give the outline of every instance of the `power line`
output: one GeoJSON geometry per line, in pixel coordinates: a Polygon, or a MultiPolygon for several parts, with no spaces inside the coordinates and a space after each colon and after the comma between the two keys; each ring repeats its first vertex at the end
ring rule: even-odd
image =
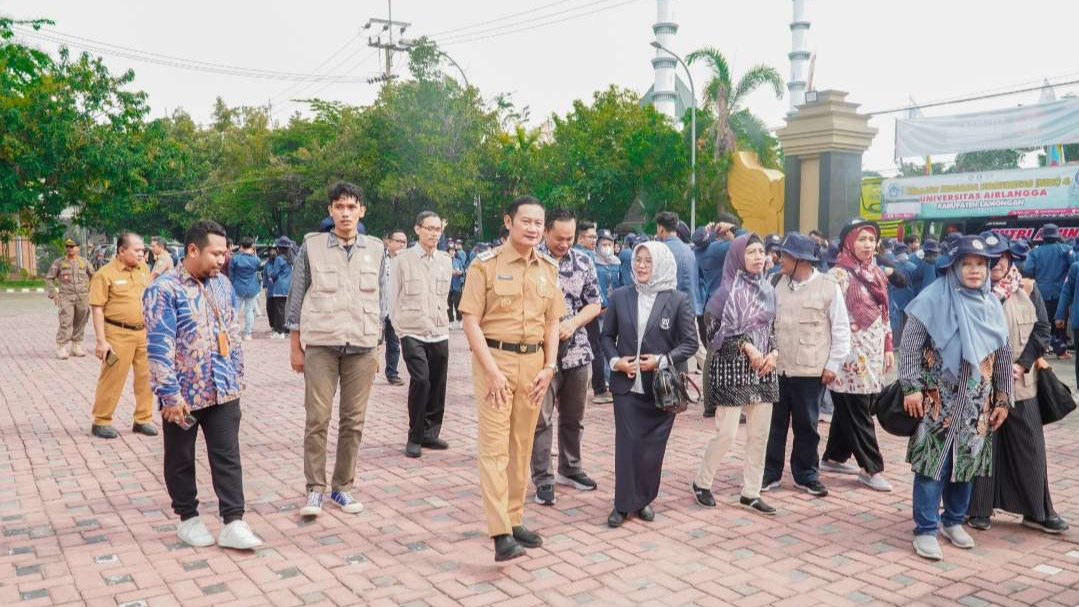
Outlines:
{"type": "MultiPolygon", "coordinates": [[[[922,109],[989,99],[1010,96],[1018,94],[1036,91],[1040,91],[1045,85],[1043,84],[1038,86],[976,96],[972,96],[954,100],[923,104],[913,105],[897,108],[872,112],[869,112],[865,115],[874,116],[896,113],[905,112],[917,109],[922,109]]],[[[1079,80],[1074,80],[1050,85],[1056,87],[1064,87],[1079,84],[1079,80]]]]}
{"type": "Polygon", "coordinates": [[[446,43],[439,43],[440,46],[448,46],[485,40],[512,34],[524,32],[569,21],[625,6],[640,1],[638,0],[626,0],[617,4],[602,7],[583,13],[568,16],[561,19],[540,23],[526,27],[479,36],[473,38],[459,39],[454,39],[446,43]]]}
{"type": "MultiPolygon", "coordinates": [[[[279,100],[285,99],[296,90],[302,90],[306,81],[291,84],[281,91],[272,96],[268,103],[272,106],[273,103],[279,100]]],[[[352,44],[360,38],[356,36],[350,38],[331,55],[324,60],[311,71],[316,73],[352,44]]],[[[335,69],[341,64],[337,64],[328,71],[335,69]]]]}
{"type": "Polygon", "coordinates": [[[572,0],[561,0],[559,1],[544,5],[516,13],[466,26],[449,29],[429,34],[430,37],[434,37],[476,28],[508,20],[542,10],[571,2],[572,0]]]}
{"type": "Polygon", "coordinates": [[[447,36],[440,36],[440,40],[448,40],[468,38],[487,33],[494,32],[556,17],[566,14],[577,12],[595,5],[608,3],[614,0],[594,0],[590,2],[576,5],[565,9],[512,22],[503,24],[488,28],[454,34],[447,36]]]}
{"type": "Polygon", "coordinates": [[[194,71],[260,79],[295,81],[333,82],[348,83],[363,83],[363,79],[345,77],[340,75],[327,74],[323,75],[303,73],[274,71],[189,60],[116,46],[94,41],[84,42],[46,33],[13,28],[23,36],[35,39],[73,47],[106,55],[194,71]]]}
{"type": "MultiPolygon", "coordinates": [[[[270,115],[272,117],[276,116],[281,112],[288,110],[301,104],[301,99],[294,98],[286,104],[277,109],[272,111],[270,115]]],[[[329,81],[313,91],[304,94],[306,98],[313,98],[319,93],[335,83],[329,81]]],[[[353,69],[358,68],[368,62],[373,58],[377,57],[378,53],[377,50],[370,53],[356,64],[353,69]]],[[[360,47],[350,56],[346,57],[344,61],[351,59],[361,52],[364,47],[360,47]]],[[[308,85],[293,94],[298,95],[312,85],[308,85]]]]}

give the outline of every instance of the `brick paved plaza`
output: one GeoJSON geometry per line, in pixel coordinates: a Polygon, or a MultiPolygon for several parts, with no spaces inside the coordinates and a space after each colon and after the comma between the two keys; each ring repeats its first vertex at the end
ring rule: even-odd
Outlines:
{"type": "MultiPolygon", "coordinates": [[[[94,358],[56,360],[52,343],[56,320],[43,295],[0,295],[0,605],[215,605],[585,605],[647,604],[666,605],[1031,605],[1046,607],[1079,605],[1079,529],[1054,538],[1019,526],[1017,517],[998,515],[990,532],[973,532],[979,547],[966,553],[944,543],[945,561],[934,564],[914,556],[911,549],[910,472],[902,460],[905,441],[881,434],[888,472],[897,491],[885,495],[857,488],[852,477],[824,476],[832,495],[820,500],[792,490],[789,475],[782,490],[765,495],[780,514],[767,519],[735,507],[741,475],[740,441],[716,481],[717,510],[697,508],[688,487],[713,424],[693,410],[679,417],[670,442],[655,523],[632,520],[616,531],[606,526],[613,490],[613,422],[610,405],[591,405],[586,415],[585,466],[601,487],[594,493],[559,492],[557,506],[547,509],[528,502],[526,523],[546,536],[545,547],[498,567],[483,527],[475,459],[475,417],[464,337],[455,331],[444,436],[452,448],[413,460],[402,455],[407,425],[406,387],[391,387],[379,376],[367,414],[356,492],[367,508],[361,515],[344,515],[331,504],[317,521],[302,521],[296,513],[304,490],[302,469],[303,381],[288,368],[287,343],[259,337],[247,344],[247,380],[242,437],[249,524],[266,540],[265,548],[253,554],[179,545],[162,477],[162,440],[130,433],[133,402],[128,389],[115,419],[122,438],[110,442],[89,437],[90,412],[98,364],[94,358]]],[[[1079,417],[1047,428],[1050,480],[1057,509],[1071,520],[1079,509],[1079,449],[1075,442],[1079,417]]],[[[221,529],[200,439],[200,495],[212,532],[221,529]]],[[[1070,363],[1060,363],[1060,377],[1073,381],[1070,363]]]]}

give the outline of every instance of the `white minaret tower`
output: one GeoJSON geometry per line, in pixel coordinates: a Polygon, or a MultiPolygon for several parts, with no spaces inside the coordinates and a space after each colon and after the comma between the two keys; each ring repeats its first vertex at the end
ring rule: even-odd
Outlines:
{"type": "MultiPolygon", "coordinates": [[[[677,62],[675,58],[662,49],[656,49],[656,53],[652,61],[655,77],[652,95],[652,102],[657,111],[665,115],[676,123],[682,117],[677,115],[676,73],[677,62]]],[[[656,40],[664,46],[673,50],[675,37],[679,27],[675,20],[673,6],[675,0],[657,0],[657,20],[653,27],[656,40]]]]}
{"type": "Polygon", "coordinates": [[[808,44],[808,40],[810,25],[806,15],[806,5],[808,0],[792,0],[793,15],[790,27],[792,38],[792,50],[789,54],[791,68],[790,79],[788,86],[791,113],[796,111],[797,106],[804,104],[811,55],[808,44]]]}

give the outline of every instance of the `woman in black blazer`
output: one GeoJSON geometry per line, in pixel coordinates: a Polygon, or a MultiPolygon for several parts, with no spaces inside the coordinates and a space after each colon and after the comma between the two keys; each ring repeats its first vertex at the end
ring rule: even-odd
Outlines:
{"type": "Polygon", "coordinates": [[[610,384],[613,395],[616,427],[616,463],[614,508],[608,520],[610,527],[620,527],[629,513],[636,513],[643,521],[652,521],[655,515],[650,505],[658,494],[664,454],[675,416],[655,408],[652,381],[655,369],[681,364],[697,353],[698,345],[696,325],[688,295],[676,290],[677,268],[673,255],[664,243],[648,242],[635,246],[631,260],[635,285],[618,288],[612,293],[601,333],[602,354],[612,370],[610,384]]]}

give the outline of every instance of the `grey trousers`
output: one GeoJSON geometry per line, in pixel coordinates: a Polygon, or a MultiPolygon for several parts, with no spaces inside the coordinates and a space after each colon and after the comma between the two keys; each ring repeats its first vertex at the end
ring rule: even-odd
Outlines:
{"type": "Polygon", "coordinates": [[[531,458],[532,480],[536,487],[555,483],[551,468],[551,453],[554,430],[552,420],[556,407],[558,411],[558,438],[559,456],[558,475],[571,476],[581,473],[581,439],[583,432],[583,420],[589,382],[589,364],[572,369],[559,371],[552,381],[544,398],[537,424],[531,458]]]}

